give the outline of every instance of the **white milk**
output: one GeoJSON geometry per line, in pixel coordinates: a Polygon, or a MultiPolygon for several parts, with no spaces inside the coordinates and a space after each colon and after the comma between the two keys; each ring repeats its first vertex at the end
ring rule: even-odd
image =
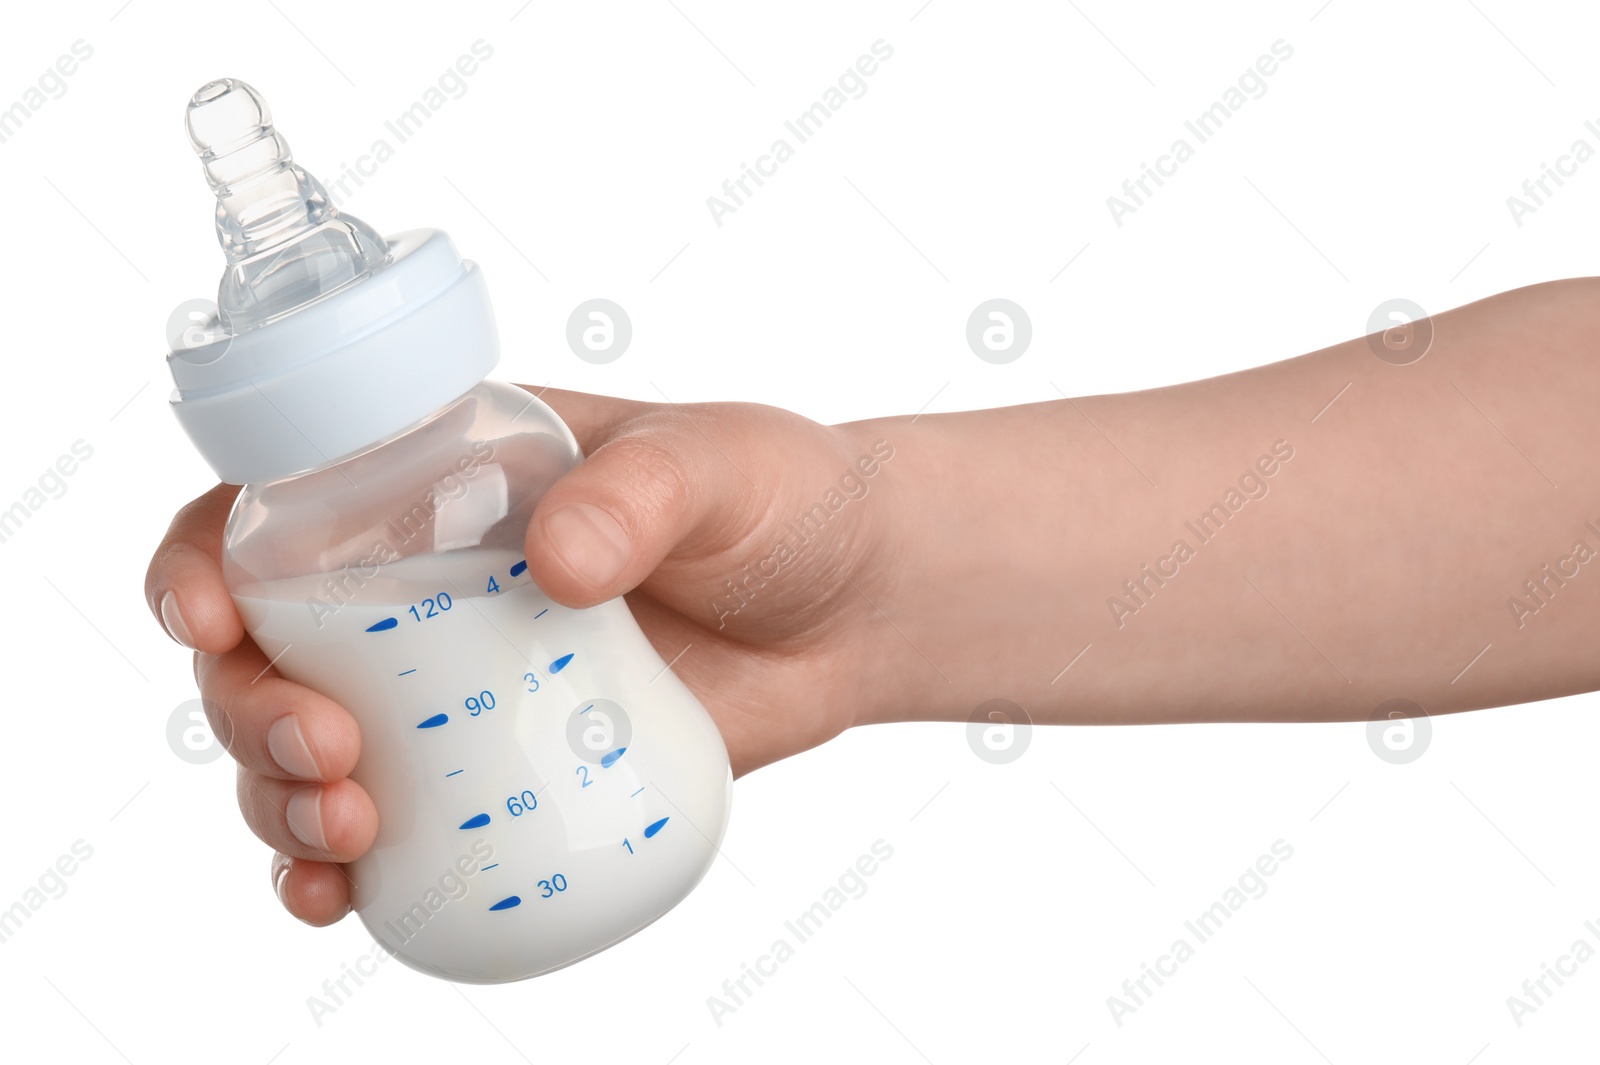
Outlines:
{"type": "Polygon", "coordinates": [[[571,963],[635,933],[679,902],[704,875],[718,850],[729,807],[731,778],[721,737],[697,701],[642,635],[621,598],[582,612],[555,605],[533,585],[518,554],[474,549],[394,561],[370,579],[339,575],[344,590],[330,599],[329,574],[241,586],[234,596],[247,627],[281,674],[340,701],[361,724],[362,754],[352,777],[373,797],[381,827],[371,851],[347,867],[356,908],[375,937],[409,965],[453,980],[494,982],[531,977],[571,963]],[[344,604],[318,618],[311,599],[344,604]]]}

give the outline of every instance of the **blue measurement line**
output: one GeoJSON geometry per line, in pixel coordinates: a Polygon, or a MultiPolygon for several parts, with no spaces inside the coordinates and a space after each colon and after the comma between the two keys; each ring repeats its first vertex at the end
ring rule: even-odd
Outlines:
{"type": "Polygon", "coordinates": [[[646,788],[642,787],[630,795],[630,797],[635,797],[646,788]]]}
{"type": "Polygon", "coordinates": [[[452,772],[445,774],[447,778],[456,775],[460,774],[464,772],[464,770],[457,770],[452,772]]]}
{"type": "Polygon", "coordinates": [[[591,704],[583,710],[579,712],[581,716],[581,714],[585,714],[593,709],[593,704],[591,704]]]}
{"type": "Polygon", "coordinates": [[[542,617],[544,613],[548,612],[548,607],[535,615],[535,619],[542,617]]]}
{"type": "Polygon", "coordinates": [[[408,675],[417,671],[415,668],[399,673],[398,676],[403,676],[408,675]]]}
{"type": "Polygon", "coordinates": [[[495,903],[489,907],[490,911],[498,911],[513,908],[519,905],[522,901],[519,896],[512,895],[495,903]]]}
{"type": "Polygon", "coordinates": [[[425,720],[417,725],[417,728],[422,729],[434,728],[446,724],[448,720],[448,715],[444,713],[439,713],[425,720]]]}
{"type": "Polygon", "coordinates": [[[509,572],[512,578],[520,576],[527,571],[527,563],[525,559],[519,561],[512,565],[509,572]]]}
{"type": "Polygon", "coordinates": [[[625,746],[603,756],[600,764],[603,769],[609,768],[613,765],[623,756],[627,749],[625,746]]]}
{"type": "Polygon", "coordinates": [[[483,827],[490,823],[490,815],[486,813],[480,813],[467,820],[460,825],[461,830],[468,830],[483,827]]]}
{"type": "Polygon", "coordinates": [[[549,668],[550,673],[558,673],[570,663],[576,654],[569,653],[552,662],[549,668]]]}
{"type": "Polygon", "coordinates": [[[373,624],[366,629],[367,632],[379,632],[394,629],[398,624],[398,619],[395,617],[389,617],[373,624]]]}
{"type": "Polygon", "coordinates": [[[486,871],[498,867],[499,863],[493,863],[493,864],[482,866],[479,871],[486,871]]]}
{"type": "Polygon", "coordinates": [[[659,820],[651,824],[644,829],[644,835],[647,839],[653,837],[663,828],[670,818],[664,817],[659,820]]]}

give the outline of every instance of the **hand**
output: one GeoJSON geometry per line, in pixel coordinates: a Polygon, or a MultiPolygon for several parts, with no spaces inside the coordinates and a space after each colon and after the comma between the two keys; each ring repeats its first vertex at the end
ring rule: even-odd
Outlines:
{"type": "MultiPolygon", "coordinates": [[[[871,601],[892,572],[886,514],[893,491],[879,460],[858,427],[829,428],[776,408],[745,404],[656,405],[546,389],[540,396],[569,424],[588,458],[551,488],[531,519],[526,543],[530,574],[546,594],[561,604],[584,608],[624,594],[648,639],[704,704],[719,727],[737,776],[825,741],[860,720],[862,677],[873,654],[863,623],[882,639],[871,601]],[[821,531],[802,542],[801,521],[807,518],[821,531]]],[[[195,650],[195,673],[213,730],[238,763],[239,804],[250,829],[273,849],[272,882],[285,908],[311,925],[333,924],[350,909],[349,880],[335,864],[353,861],[371,846],[378,828],[378,813],[363,788],[347,778],[359,759],[360,737],[355,719],[336,702],[280,676],[246,633],[223,581],[219,555],[223,528],[238,488],[220,484],[180,510],[151,561],[146,580],[146,600],[171,637],[195,650]]]]}

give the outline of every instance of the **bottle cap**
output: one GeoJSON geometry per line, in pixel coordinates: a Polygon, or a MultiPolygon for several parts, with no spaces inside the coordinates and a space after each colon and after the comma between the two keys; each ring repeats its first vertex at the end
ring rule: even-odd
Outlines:
{"type": "Polygon", "coordinates": [[[463,260],[446,234],[425,228],[382,238],[365,223],[336,209],[319,181],[293,162],[287,142],[275,130],[266,103],[254,88],[233,78],[204,85],[188,103],[187,130],[217,199],[216,228],[228,262],[218,291],[216,319],[188,332],[167,358],[176,387],[171,401],[180,423],[222,481],[236,485],[271,480],[330,464],[379,443],[464,394],[487,376],[498,362],[498,339],[486,286],[476,264],[463,260]]]}

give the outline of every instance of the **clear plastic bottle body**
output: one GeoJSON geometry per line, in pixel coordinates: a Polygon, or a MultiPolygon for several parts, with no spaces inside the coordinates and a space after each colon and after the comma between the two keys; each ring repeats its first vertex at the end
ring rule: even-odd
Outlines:
{"type": "Polygon", "coordinates": [[[583,457],[566,426],[540,400],[513,386],[487,380],[425,420],[365,451],[306,473],[243,488],[224,535],[224,573],[248,629],[281,674],[342,702],[362,726],[362,754],[352,777],[373,796],[381,822],[372,850],[348,867],[356,910],[381,944],[415,968],[459,981],[494,982],[531,977],[577,960],[637,931],[680,901],[706,873],[725,829],[731,786],[726,750],[708,714],[647,641],[621,598],[583,611],[546,600],[526,572],[523,544],[530,514],[549,486],[583,457]]]}

